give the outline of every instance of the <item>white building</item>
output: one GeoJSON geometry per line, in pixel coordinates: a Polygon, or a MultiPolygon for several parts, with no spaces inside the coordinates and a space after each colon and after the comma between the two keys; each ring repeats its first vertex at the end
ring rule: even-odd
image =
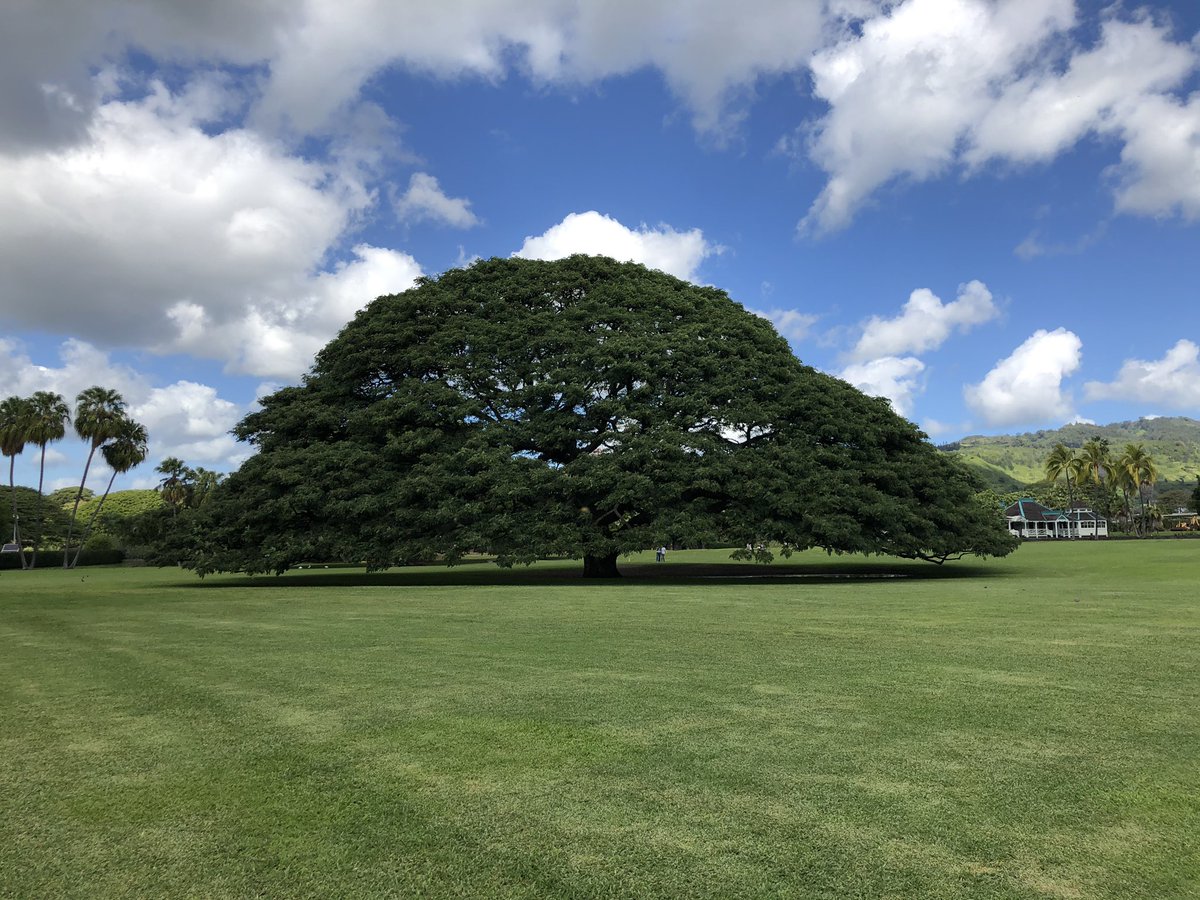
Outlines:
{"type": "Polygon", "coordinates": [[[1009,530],[1024,539],[1093,538],[1108,536],[1107,520],[1097,515],[1089,508],[1078,503],[1065,511],[1046,508],[1033,499],[1023,498],[1008,507],[1005,512],[1009,530]]]}

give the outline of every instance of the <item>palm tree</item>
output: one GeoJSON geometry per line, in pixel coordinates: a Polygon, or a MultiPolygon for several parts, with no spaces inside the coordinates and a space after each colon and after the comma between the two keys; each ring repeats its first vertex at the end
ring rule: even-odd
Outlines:
{"type": "Polygon", "coordinates": [[[192,472],[194,483],[192,487],[192,506],[197,507],[202,506],[212,492],[223,480],[225,476],[221,473],[198,466],[192,472]]]}
{"type": "Polygon", "coordinates": [[[31,408],[28,399],[11,396],[0,403],[0,454],[10,458],[9,474],[13,527],[13,539],[20,557],[22,570],[27,568],[19,532],[19,516],[17,510],[15,486],[15,458],[22,452],[29,439],[29,432],[31,420],[31,408]]]}
{"type": "Polygon", "coordinates": [[[1151,455],[1145,449],[1143,444],[1127,444],[1118,462],[1119,467],[1127,483],[1138,492],[1141,510],[1139,525],[1139,532],[1145,537],[1146,512],[1145,488],[1153,485],[1157,479],[1158,471],[1151,455]]]}
{"type": "MultiPolygon", "coordinates": [[[[1081,462],[1080,469],[1081,480],[1090,481],[1099,487],[1096,493],[1098,500],[1104,492],[1105,486],[1110,486],[1110,478],[1113,466],[1109,457],[1109,447],[1106,439],[1095,437],[1085,442],[1080,453],[1081,462]]],[[[1098,501],[1094,513],[1098,515],[1102,512],[1098,501]]]]}
{"type": "Polygon", "coordinates": [[[1073,449],[1068,448],[1060,442],[1052,450],[1045,463],[1045,473],[1048,480],[1055,483],[1060,476],[1064,477],[1068,493],[1068,536],[1073,537],[1072,531],[1076,526],[1070,517],[1074,503],[1073,488],[1081,477],[1083,462],[1073,449]]]}
{"type": "Polygon", "coordinates": [[[37,522],[34,527],[33,544],[33,552],[30,568],[36,567],[45,519],[45,511],[42,504],[46,450],[48,443],[62,439],[65,435],[66,425],[70,420],[70,410],[64,398],[59,394],[47,391],[38,391],[30,399],[33,415],[29,436],[30,442],[41,447],[38,487],[39,502],[37,522]]]}
{"type": "Polygon", "coordinates": [[[1145,519],[1147,526],[1152,530],[1161,530],[1164,525],[1164,519],[1161,507],[1156,503],[1152,503],[1145,507],[1145,519]]]}
{"type": "Polygon", "coordinates": [[[90,442],[90,448],[80,485],[75,499],[64,549],[63,568],[69,568],[70,547],[79,507],[90,466],[96,451],[104,442],[116,436],[124,416],[126,403],[118,392],[98,386],[86,388],[77,396],[74,428],[80,437],[90,442]]]}
{"type": "Polygon", "coordinates": [[[114,436],[100,447],[101,454],[112,471],[108,484],[101,499],[89,521],[71,565],[72,569],[77,565],[81,553],[93,528],[99,519],[105,501],[110,492],[117,475],[127,472],[145,460],[148,453],[148,436],[145,427],[129,418],[123,417],[119,423],[114,436]]]}
{"type": "Polygon", "coordinates": [[[1133,477],[1121,458],[1113,460],[1113,466],[1109,473],[1110,485],[1120,490],[1121,496],[1121,519],[1125,530],[1137,530],[1137,525],[1132,514],[1130,502],[1130,496],[1136,487],[1133,477]]]}
{"type": "Polygon", "coordinates": [[[156,468],[156,472],[165,476],[160,482],[159,491],[164,501],[171,507],[173,516],[177,513],[178,509],[187,503],[191,478],[193,474],[183,461],[172,456],[163,459],[156,468]]]}

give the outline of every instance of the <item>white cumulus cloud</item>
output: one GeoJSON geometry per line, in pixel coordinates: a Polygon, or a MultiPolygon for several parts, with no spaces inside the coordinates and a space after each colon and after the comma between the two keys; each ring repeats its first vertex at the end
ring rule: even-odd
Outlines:
{"type": "Polygon", "coordinates": [[[995,157],[1021,163],[1051,160],[1089,132],[1109,132],[1116,123],[1123,121],[1146,99],[1179,83],[1197,63],[1188,45],[1172,43],[1165,30],[1146,20],[1131,22],[1108,20],[1102,24],[1100,42],[1093,48],[1075,53],[1060,75],[1042,66],[1005,86],[978,122],[971,127],[970,145],[963,156],[968,165],[977,166],[995,157]]]}
{"type": "Polygon", "coordinates": [[[1072,401],[1062,382],[1080,367],[1082,343],[1077,335],[1061,327],[1053,331],[1038,330],[1007,357],[999,361],[981,382],[964,388],[964,397],[969,407],[989,424],[997,426],[1067,420],[1073,416],[1072,401]]]}
{"type": "Polygon", "coordinates": [[[875,189],[900,175],[922,180],[942,173],[954,161],[957,144],[973,123],[979,121],[990,107],[993,85],[1035,57],[1049,35],[1074,23],[1072,0],[910,0],[883,8],[863,23],[860,32],[816,54],[811,64],[815,95],[829,104],[829,112],[817,123],[809,149],[812,158],[829,173],[829,181],[809,212],[806,226],[820,230],[842,228],[875,189]]]}
{"type": "Polygon", "coordinates": [[[915,357],[899,357],[889,356],[849,365],[839,373],[840,377],[868,395],[888,397],[896,412],[904,417],[911,414],[915,398],[922,390],[921,376],[925,369],[925,364],[915,357]]]}
{"type": "Polygon", "coordinates": [[[1123,211],[1158,216],[1177,214],[1188,220],[1200,220],[1200,93],[1195,93],[1185,102],[1162,96],[1147,97],[1127,111],[1120,122],[1125,141],[1117,168],[1118,184],[1116,194],[1117,208],[1123,211]]]}
{"type": "Polygon", "coordinates": [[[572,86],[655,66],[691,112],[695,126],[711,132],[722,128],[731,102],[762,76],[800,68],[820,40],[827,18],[820,4],[775,0],[750,0],[734,6],[723,0],[694,0],[684,8],[671,0],[610,0],[604,3],[569,3],[558,0],[453,0],[440,4],[362,0],[351,16],[338,0],[309,0],[294,27],[283,29],[271,54],[271,76],[260,111],[264,116],[283,118],[302,130],[317,128],[335,109],[351,100],[374,73],[391,65],[444,78],[479,77],[497,82],[516,67],[537,83],[572,86]]]}
{"type": "Polygon", "coordinates": [[[1136,359],[1125,360],[1113,382],[1091,381],[1084,386],[1088,399],[1113,399],[1134,401],[1149,404],[1161,404],[1170,408],[1188,411],[1200,410],[1200,346],[1189,340],[1179,340],[1161,359],[1148,361],[1136,359]]]}
{"type": "Polygon", "coordinates": [[[248,448],[239,445],[229,433],[246,412],[240,406],[219,396],[212,386],[181,380],[167,386],[138,390],[138,401],[131,404],[129,415],[146,426],[158,457],[172,455],[191,463],[226,466],[233,460],[248,456],[248,448]]]}
{"type": "Polygon", "coordinates": [[[184,301],[167,311],[178,330],[170,349],[226,360],[229,371],[269,378],[294,379],[311,367],[314,355],[364,306],[379,295],[403,292],[422,274],[420,266],[406,253],[360,244],[353,249],[355,259],[297,283],[296,293],[281,297],[263,297],[234,317],[216,318],[202,306],[184,301]]]}
{"type": "Polygon", "coordinates": [[[815,95],[830,106],[823,118],[784,146],[806,154],[829,174],[826,185],[801,224],[806,231],[827,231],[844,227],[878,188],[898,179],[927,180],[957,168],[969,174],[991,161],[1018,165],[1052,160],[1091,134],[1123,141],[1121,181],[1115,200],[1118,210],[1159,216],[1178,211],[1194,219],[1196,190],[1195,102],[1184,103],[1170,93],[1182,86],[1200,61],[1196,45],[1175,41],[1168,28],[1141,12],[1124,21],[1115,7],[1105,12],[1097,42],[1089,47],[1077,44],[1071,30],[1078,24],[1073,0],[909,0],[880,6],[864,20],[859,31],[816,53],[811,64],[815,95]]]}
{"type": "MultiPolygon", "coordinates": [[[[732,103],[762,76],[800,69],[829,26],[830,12],[819,3],[788,0],[693,0],[684,8],[672,0],[609,0],[603,3],[578,3],[559,0],[447,0],[441,3],[358,0],[350,11],[342,0],[221,0],[145,3],[138,0],[58,0],[54,4],[8,3],[0,19],[0,141],[51,144],[77,137],[98,101],[87,72],[133,47],[159,61],[188,64],[200,59],[238,66],[261,66],[267,72],[255,119],[304,132],[319,131],[356,100],[365,84],[377,73],[393,66],[446,79],[470,77],[499,81],[515,68],[539,84],[576,86],[650,67],[657,68],[703,131],[720,130],[732,103]]],[[[826,4],[837,18],[844,2],[826,4]]]]}
{"type": "Polygon", "coordinates": [[[295,377],[309,366],[313,354],[372,294],[407,289],[421,269],[411,257],[395,251],[360,246],[351,261],[322,272],[325,258],[373,198],[356,175],[296,158],[268,139],[241,128],[210,135],[198,124],[194,98],[159,87],[142,101],[107,102],[97,110],[85,143],[52,153],[0,158],[0,316],[27,328],[69,332],[90,341],[186,352],[227,362],[232,370],[267,376],[295,377]]]}
{"type": "Polygon", "coordinates": [[[541,235],[526,238],[522,246],[513,256],[532,259],[554,260],[577,254],[600,255],[623,261],[634,261],[690,281],[697,281],[697,270],[702,261],[720,250],[705,240],[701,229],[680,232],[666,225],[651,228],[643,225],[633,230],[613,218],[595,211],[572,213],[541,235]]]}
{"type": "Polygon", "coordinates": [[[429,221],[458,228],[469,228],[480,224],[478,217],[471,211],[469,199],[449,197],[443,192],[437,178],[427,173],[414,173],[411,177],[408,189],[396,199],[394,206],[398,218],[403,221],[429,221]]]}
{"type": "Polygon", "coordinates": [[[797,342],[807,337],[813,327],[819,319],[817,315],[802,312],[794,309],[773,308],[768,310],[762,310],[750,309],[749,311],[771,322],[782,336],[792,342],[797,342]]]}
{"type": "Polygon", "coordinates": [[[997,317],[998,312],[991,293],[981,281],[974,280],[959,287],[956,300],[946,304],[928,289],[923,288],[912,291],[899,316],[888,319],[875,316],[866,323],[861,337],[851,352],[851,358],[859,361],[881,357],[923,353],[940,347],[954,330],[963,332],[997,317]]]}

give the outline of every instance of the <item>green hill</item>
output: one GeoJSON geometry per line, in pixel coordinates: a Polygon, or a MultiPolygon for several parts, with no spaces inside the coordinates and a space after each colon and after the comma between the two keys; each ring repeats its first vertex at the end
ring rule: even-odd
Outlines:
{"type": "MultiPolygon", "coordinates": [[[[163,502],[158,491],[151,489],[132,489],[111,492],[104,502],[102,518],[123,518],[161,507],[163,502]]],[[[101,495],[97,495],[81,503],[79,510],[79,521],[88,522],[99,505],[101,495]]]]}
{"type": "MultiPolygon", "coordinates": [[[[163,506],[160,493],[152,489],[132,489],[110,493],[104,502],[100,520],[93,531],[93,535],[109,534],[114,522],[163,506]]],[[[97,494],[80,505],[78,519],[81,530],[87,526],[99,505],[101,495],[97,494]]],[[[72,504],[68,503],[65,508],[68,515],[72,504]]]]}
{"type": "Polygon", "coordinates": [[[979,474],[988,485],[998,489],[1007,484],[1008,491],[1044,480],[1044,462],[1051,449],[1060,442],[1071,448],[1078,448],[1093,437],[1107,439],[1113,451],[1118,453],[1127,443],[1142,443],[1152,456],[1158,468],[1161,482],[1195,483],[1200,467],[1200,421],[1185,417],[1160,417],[1102,425],[1070,424],[1057,429],[1032,432],[1017,435],[971,436],[940,448],[953,454],[979,474]]]}

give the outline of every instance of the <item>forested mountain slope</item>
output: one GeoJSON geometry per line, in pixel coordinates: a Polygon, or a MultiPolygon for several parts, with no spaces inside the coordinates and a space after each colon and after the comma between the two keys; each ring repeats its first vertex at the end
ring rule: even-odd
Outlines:
{"type": "Polygon", "coordinates": [[[1200,469],[1200,421],[1186,417],[1157,417],[1104,425],[1072,424],[1051,430],[1042,430],[1017,435],[969,436],[955,443],[942,445],[942,449],[955,455],[977,472],[993,487],[1013,489],[1043,480],[1045,459],[1052,448],[1060,442],[1071,448],[1078,448],[1093,437],[1106,439],[1114,453],[1119,453],[1128,443],[1141,443],[1152,456],[1158,468],[1160,480],[1166,482],[1194,482],[1200,469]]]}

